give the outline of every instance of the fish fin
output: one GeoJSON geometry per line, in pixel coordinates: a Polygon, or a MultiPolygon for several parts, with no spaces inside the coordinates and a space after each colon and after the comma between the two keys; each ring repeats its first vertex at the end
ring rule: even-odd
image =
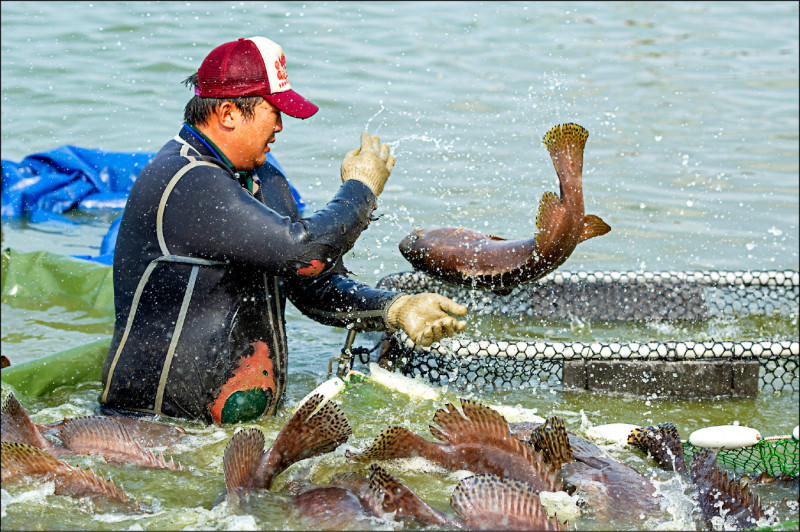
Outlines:
{"type": "Polygon", "coordinates": [[[697,488],[699,505],[706,520],[710,524],[713,517],[724,517],[726,525],[732,523],[735,529],[746,529],[754,527],[758,519],[762,518],[765,514],[760,502],[760,498],[753,496],[748,485],[729,477],[727,472],[721,473],[717,465],[717,453],[706,449],[700,449],[692,456],[691,471],[692,480],[697,488]]]}
{"type": "Polygon", "coordinates": [[[377,464],[371,464],[369,481],[371,490],[375,493],[376,500],[380,500],[383,512],[396,512],[396,516],[414,518],[428,524],[439,525],[452,525],[451,520],[444,514],[434,509],[415,494],[410,488],[390,474],[377,464]]]}
{"type": "Polygon", "coordinates": [[[442,441],[451,445],[455,445],[463,443],[479,443],[494,446],[512,452],[519,452],[522,447],[518,439],[512,436],[506,419],[496,411],[477,402],[467,399],[460,399],[464,416],[450,403],[446,404],[447,411],[440,409],[434,414],[433,421],[442,429],[435,432],[433,426],[431,430],[433,435],[442,441]]]}
{"type": "Polygon", "coordinates": [[[583,242],[591,238],[607,234],[611,229],[602,219],[595,215],[585,215],[583,219],[583,228],[580,240],[579,242],[583,242]]]}
{"type": "Polygon", "coordinates": [[[31,445],[45,450],[54,454],[58,454],[61,450],[44,436],[38,427],[31,419],[12,391],[6,397],[2,405],[2,413],[0,423],[0,432],[2,435],[2,441],[7,442],[13,442],[31,445]]]}
{"type": "Polygon", "coordinates": [[[226,446],[223,457],[223,471],[227,493],[236,493],[240,488],[269,487],[260,485],[256,473],[260,461],[264,454],[265,441],[263,433],[255,428],[237,431],[226,446]]]}
{"type": "Polygon", "coordinates": [[[469,477],[461,481],[454,490],[450,500],[450,505],[460,518],[464,520],[468,530],[567,530],[567,525],[561,525],[556,516],[551,518],[540,501],[537,492],[526,483],[513,479],[502,479],[496,475],[482,474],[469,477]]]}
{"type": "Polygon", "coordinates": [[[542,140],[548,150],[560,180],[569,175],[582,175],[583,153],[589,134],[582,126],[572,123],[553,126],[545,135],[542,140]]]}
{"type": "Polygon", "coordinates": [[[367,449],[357,454],[346,450],[346,457],[358,462],[368,462],[374,460],[382,460],[398,458],[408,458],[426,455],[425,451],[427,447],[434,444],[405,428],[397,426],[392,426],[384,429],[367,449]]]}
{"type": "Polygon", "coordinates": [[[138,504],[129,501],[122,487],[117,488],[112,479],[106,479],[94,472],[91,468],[83,469],[79,467],[75,467],[34,446],[12,442],[2,442],[3,484],[7,481],[6,473],[10,471],[18,475],[30,476],[46,481],[53,480],[55,484],[55,493],[61,495],[68,495],[78,497],[87,495],[92,496],[101,496],[129,507],[139,509],[138,504]]]}
{"type": "Polygon", "coordinates": [[[298,409],[280,431],[272,445],[262,459],[258,472],[267,487],[271,485],[272,479],[296,462],[333,451],[348,439],[352,431],[346,416],[339,407],[320,394],[315,394],[298,409]]]}
{"type": "Polygon", "coordinates": [[[636,447],[652,456],[659,466],[668,471],[686,472],[683,448],[676,426],[670,422],[652,426],[640,427],[632,430],[627,439],[627,443],[636,447]]]}
{"type": "Polygon", "coordinates": [[[172,470],[182,470],[181,463],[175,464],[173,459],[166,461],[162,453],[156,455],[133,440],[125,427],[115,419],[101,416],[87,416],[66,420],[60,430],[60,437],[66,448],[77,453],[101,456],[109,463],[138,465],[138,466],[172,470]]]}
{"type": "Polygon", "coordinates": [[[541,198],[539,209],[536,219],[536,224],[537,234],[535,238],[536,247],[539,247],[540,234],[544,233],[547,229],[553,225],[553,221],[563,207],[559,198],[556,194],[550,191],[546,191],[541,198]]]}
{"type": "Polygon", "coordinates": [[[551,465],[551,469],[558,471],[563,464],[574,460],[574,458],[564,419],[559,416],[552,416],[546,420],[544,424],[534,429],[531,433],[530,438],[530,442],[537,451],[541,451],[545,462],[551,465]]]}

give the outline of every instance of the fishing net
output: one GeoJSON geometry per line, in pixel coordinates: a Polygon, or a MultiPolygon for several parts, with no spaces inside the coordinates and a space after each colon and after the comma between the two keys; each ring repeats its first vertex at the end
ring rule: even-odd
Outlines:
{"type": "MultiPolygon", "coordinates": [[[[734,473],[741,474],[745,473],[755,477],[765,472],[773,477],[784,475],[795,478],[800,474],[800,466],[798,462],[799,450],[799,442],[788,436],[765,438],[750,447],[735,449],[724,449],[717,452],[717,460],[732,469],[734,473]]],[[[684,445],[684,453],[687,463],[699,448],[687,442],[684,445]]]]}

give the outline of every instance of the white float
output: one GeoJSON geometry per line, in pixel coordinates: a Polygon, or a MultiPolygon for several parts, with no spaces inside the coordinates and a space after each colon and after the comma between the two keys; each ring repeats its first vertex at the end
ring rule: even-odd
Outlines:
{"type": "Polygon", "coordinates": [[[722,426],[713,426],[697,430],[690,434],[689,441],[693,446],[714,449],[735,449],[753,446],[762,439],[760,432],[755,429],[747,427],[735,425],[726,425],[722,426]]]}
{"type": "Polygon", "coordinates": [[[627,442],[629,434],[635,429],[640,428],[640,426],[631,424],[621,423],[598,425],[590,428],[585,431],[586,435],[597,441],[612,443],[625,446],[627,442]]]}
{"type": "Polygon", "coordinates": [[[293,412],[295,412],[313,396],[317,394],[323,395],[324,399],[320,404],[322,404],[339,394],[345,387],[345,383],[340,377],[334,377],[324,382],[302,399],[294,409],[293,412]]]}
{"type": "Polygon", "coordinates": [[[792,434],[793,439],[796,441],[800,440],[800,426],[796,426],[793,431],[792,434]]]}
{"type": "Polygon", "coordinates": [[[403,375],[398,372],[392,372],[382,368],[377,364],[372,361],[369,365],[370,373],[368,381],[379,384],[391,390],[419,399],[436,400],[440,398],[440,393],[430,386],[418,378],[411,378],[403,375]]]}

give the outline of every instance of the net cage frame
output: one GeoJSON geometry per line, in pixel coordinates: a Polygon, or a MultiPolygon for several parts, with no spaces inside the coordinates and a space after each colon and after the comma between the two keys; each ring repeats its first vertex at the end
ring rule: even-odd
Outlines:
{"type": "MultiPolygon", "coordinates": [[[[576,316],[583,320],[605,319],[611,321],[693,321],[755,314],[772,315],[797,315],[800,307],[800,274],[793,270],[741,271],[640,272],[608,271],[554,272],[536,282],[518,286],[507,296],[453,285],[417,271],[402,272],[386,276],[377,283],[378,288],[414,293],[433,292],[461,302],[475,315],[524,315],[531,319],[569,320],[576,316]]],[[[616,360],[621,361],[759,361],[758,389],[762,393],[798,392],[800,388],[800,343],[797,339],[724,341],[617,341],[601,342],[526,340],[448,338],[427,348],[417,345],[401,330],[392,335],[394,356],[402,373],[408,376],[420,376],[437,385],[451,385],[469,391],[492,387],[497,388],[530,386],[552,388],[562,386],[564,361],[616,360]]]]}

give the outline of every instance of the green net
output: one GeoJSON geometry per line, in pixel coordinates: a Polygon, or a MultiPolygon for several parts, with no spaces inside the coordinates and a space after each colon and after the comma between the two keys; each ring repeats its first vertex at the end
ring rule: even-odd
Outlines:
{"type": "MultiPolygon", "coordinates": [[[[756,444],[750,447],[735,449],[724,449],[717,452],[717,460],[732,469],[734,473],[741,474],[745,473],[755,477],[765,472],[774,477],[784,474],[794,478],[800,474],[800,468],[798,464],[799,442],[790,437],[774,437],[763,439],[756,444]]],[[[687,442],[684,445],[684,452],[687,463],[699,448],[687,442]]]]}

